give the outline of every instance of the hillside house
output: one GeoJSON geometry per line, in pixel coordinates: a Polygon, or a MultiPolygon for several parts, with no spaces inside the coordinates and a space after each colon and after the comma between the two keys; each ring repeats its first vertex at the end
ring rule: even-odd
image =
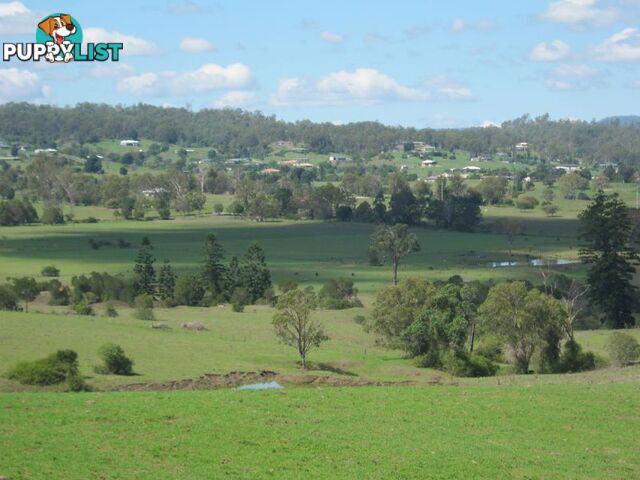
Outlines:
{"type": "Polygon", "coordinates": [[[437,165],[438,163],[437,161],[429,159],[421,161],[421,166],[424,167],[432,167],[437,165]]]}
{"type": "Polygon", "coordinates": [[[121,146],[136,147],[140,145],[140,142],[137,140],[130,139],[126,140],[121,140],[120,143],[121,146]]]}

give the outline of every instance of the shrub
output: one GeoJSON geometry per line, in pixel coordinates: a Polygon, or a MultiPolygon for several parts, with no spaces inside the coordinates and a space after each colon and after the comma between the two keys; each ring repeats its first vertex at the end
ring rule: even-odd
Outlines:
{"type": "Polygon", "coordinates": [[[524,196],[516,199],[515,204],[518,209],[525,210],[530,210],[534,208],[540,204],[537,199],[533,197],[529,196],[524,196]]]}
{"type": "Polygon", "coordinates": [[[497,372],[498,368],[495,364],[488,359],[479,355],[473,354],[468,354],[464,352],[457,352],[447,351],[442,356],[441,361],[444,370],[454,376],[463,377],[480,377],[493,376],[497,372]]]}
{"type": "Polygon", "coordinates": [[[224,209],[224,208],[223,204],[219,203],[215,203],[213,207],[213,211],[218,215],[220,215],[223,213],[224,209]]]}
{"type": "Polygon", "coordinates": [[[23,384],[46,386],[62,383],[70,377],[78,376],[78,366],[77,353],[71,350],[60,350],[48,357],[30,362],[23,362],[19,363],[8,373],[7,377],[23,384]]]}
{"type": "Polygon", "coordinates": [[[59,280],[53,280],[49,282],[48,289],[50,295],[48,300],[49,305],[68,305],[70,300],[70,295],[69,288],[63,285],[59,280]]]}
{"type": "Polygon", "coordinates": [[[109,302],[109,303],[106,304],[105,315],[108,317],[113,318],[118,316],[118,313],[113,304],[109,302]]]}
{"type": "Polygon", "coordinates": [[[84,301],[79,301],[81,302],[78,302],[73,305],[73,309],[77,315],[93,316],[94,315],[94,311],[92,306],[84,301]]]}
{"type": "Polygon", "coordinates": [[[613,332],[610,336],[607,345],[607,350],[610,358],[613,363],[618,366],[625,366],[630,364],[637,360],[640,356],[640,345],[636,339],[627,333],[619,332],[613,332]]]}
{"type": "Polygon", "coordinates": [[[503,350],[504,346],[502,341],[498,337],[491,335],[483,336],[478,346],[473,352],[479,355],[499,363],[504,362],[504,352],[503,350]]]}
{"type": "Polygon", "coordinates": [[[179,277],[175,285],[175,297],[176,304],[180,305],[195,306],[199,305],[203,298],[205,293],[205,289],[202,280],[201,276],[193,273],[188,273],[179,277]]]}
{"type": "Polygon", "coordinates": [[[355,323],[360,325],[364,325],[366,321],[366,317],[362,315],[356,315],[353,320],[354,320],[355,323]]]}
{"type": "Polygon", "coordinates": [[[291,290],[295,290],[298,286],[298,283],[293,279],[282,279],[278,284],[278,288],[282,294],[286,293],[291,290]]]}
{"type": "Polygon", "coordinates": [[[44,224],[56,225],[65,223],[64,217],[61,208],[51,205],[45,205],[41,218],[41,222],[44,224]]]}
{"type": "Polygon", "coordinates": [[[563,351],[560,357],[558,366],[557,373],[577,372],[593,370],[596,368],[596,360],[595,355],[591,352],[583,352],[581,347],[575,340],[570,340],[565,343],[563,351]]]}
{"type": "Polygon", "coordinates": [[[12,288],[8,286],[4,285],[0,285],[0,310],[6,310],[15,311],[19,309],[18,302],[18,298],[12,288]]]}
{"type": "Polygon", "coordinates": [[[243,287],[236,287],[231,296],[230,301],[232,305],[232,310],[235,312],[243,312],[245,306],[251,303],[251,298],[249,293],[247,289],[243,287]]]}
{"type": "Polygon", "coordinates": [[[154,320],[154,316],[153,307],[154,305],[152,296],[147,294],[143,294],[135,297],[134,303],[135,309],[134,314],[135,318],[142,320],[154,320]]]}
{"type": "Polygon", "coordinates": [[[42,268],[41,273],[42,277],[58,277],[60,274],[60,270],[51,264],[50,266],[46,266],[42,268]]]}
{"type": "Polygon", "coordinates": [[[96,373],[123,375],[133,375],[133,361],[127,357],[123,349],[118,345],[110,343],[106,343],[99,349],[99,353],[103,360],[104,364],[101,366],[96,368],[96,373]]]}
{"type": "Polygon", "coordinates": [[[329,279],[323,286],[319,293],[319,298],[321,306],[327,309],[346,309],[356,307],[362,307],[362,303],[357,297],[358,291],[354,286],[353,280],[348,278],[329,279]]]}

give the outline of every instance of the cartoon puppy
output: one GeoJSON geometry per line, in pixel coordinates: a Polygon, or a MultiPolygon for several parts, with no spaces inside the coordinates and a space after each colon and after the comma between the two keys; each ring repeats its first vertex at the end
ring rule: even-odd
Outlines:
{"type": "MultiPolygon", "coordinates": [[[[70,15],[66,14],[61,14],[57,16],[48,17],[38,24],[39,28],[52,38],[55,44],[60,45],[64,42],[65,44],[70,43],[65,39],[76,32],[76,28],[73,24],[70,15]]],[[[73,59],[73,55],[70,52],[64,55],[64,62],[68,62],[73,59]]],[[[49,53],[46,57],[49,62],[54,62],[55,60],[53,54],[49,53]]]]}

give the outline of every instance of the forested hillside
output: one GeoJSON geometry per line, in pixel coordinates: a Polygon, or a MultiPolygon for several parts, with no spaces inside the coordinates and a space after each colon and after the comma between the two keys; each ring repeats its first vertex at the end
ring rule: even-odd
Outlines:
{"type": "Polygon", "coordinates": [[[228,109],[192,111],[182,108],[165,108],[147,105],[125,107],[83,103],[67,108],[54,106],[10,103],[0,106],[0,141],[12,144],[28,143],[36,147],[51,147],[60,142],[75,141],[81,143],[90,143],[106,138],[146,138],[158,142],[213,147],[228,155],[262,156],[273,141],[286,140],[307,144],[310,150],[320,153],[341,152],[368,158],[402,141],[424,141],[446,150],[460,149],[476,154],[511,150],[517,142],[527,142],[532,145],[537,155],[544,159],[570,161],[580,159],[590,163],[605,161],[633,164],[640,162],[640,125],[626,125],[621,122],[605,123],[562,120],[554,121],[546,115],[533,119],[527,115],[502,124],[501,128],[478,128],[437,130],[386,126],[376,122],[362,122],[343,125],[305,121],[285,122],[258,112],[254,113],[228,109]]]}

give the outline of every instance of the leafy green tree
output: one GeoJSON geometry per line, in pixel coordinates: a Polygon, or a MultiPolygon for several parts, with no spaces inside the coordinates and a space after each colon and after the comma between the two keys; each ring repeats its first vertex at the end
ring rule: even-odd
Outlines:
{"type": "Polygon", "coordinates": [[[154,315],[153,308],[154,306],[153,297],[147,294],[142,294],[135,297],[134,302],[135,312],[134,310],[134,315],[137,319],[144,320],[154,320],[154,315]]]}
{"type": "Polygon", "coordinates": [[[174,298],[176,275],[173,270],[169,261],[165,260],[159,271],[158,280],[158,297],[166,304],[171,304],[174,298]]]}
{"type": "Polygon", "coordinates": [[[302,367],[307,369],[307,355],[314,348],[318,347],[328,339],[321,324],[312,318],[312,314],[317,304],[316,296],[312,291],[296,289],[287,292],[279,297],[272,323],[277,336],[284,344],[296,348],[301,359],[302,367]]]}
{"type": "Polygon", "coordinates": [[[420,250],[420,246],[417,237],[414,233],[409,232],[408,225],[402,224],[398,224],[393,226],[380,226],[371,238],[370,248],[378,252],[381,257],[391,259],[393,271],[393,285],[398,285],[398,269],[401,258],[420,250]]]}
{"type": "Polygon", "coordinates": [[[11,287],[17,297],[25,303],[25,312],[28,312],[28,304],[36,299],[40,292],[36,280],[32,277],[11,278],[11,287]]]}
{"type": "Polygon", "coordinates": [[[18,298],[14,291],[11,287],[4,285],[0,285],[0,310],[5,310],[14,311],[18,310],[18,298]]]}
{"type": "Polygon", "coordinates": [[[491,205],[501,203],[506,195],[507,179],[502,176],[487,176],[481,180],[477,188],[481,195],[484,202],[491,205]]]}
{"type": "Polygon", "coordinates": [[[134,289],[136,295],[144,294],[153,295],[155,292],[155,282],[156,278],[154,266],[155,258],[153,255],[153,248],[148,237],[143,237],[140,248],[139,248],[134,269],[134,289]]]}
{"type": "Polygon", "coordinates": [[[640,357],[640,345],[634,337],[626,333],[620,332],[613,332],[608,339],[606,347],[612,362],[617,366],[625,366],[631,364],[640,357]]]}
{"type": "Polygon", "coordinates": [[[156,196],[154,200],[154,206],[159,215],[161,219],[166,220],[170,218],[171,214],[171,195],[167,192],[163,191],[156,196]]]}
{"type": "Polygon", "coordinates": [[[40,219],[42,223],[52,225],[64,224],[65,223],[63,214],[61,209],[54,205],[49,204],[45,206],[43,212],[40,219]]]}
{"type": "Polygon", "coordinates": [[[179,276],[175,286],[175,300],[178,305],[197,306],[201,303],[205,293],[205,288],[202,281],[202,276],[194,273],[187,273],[179,276]]]}
{"type": "Polygon", "coordinates": [[[223,293],[225,289],[226,277],[226,269],[223,263],[224,259],[224,251],[222,246],[214,234],[209,234],[206,239],[203,248],[204,263],[203,264],[202,274],[203,282],[208,290],[215,295],[219,295],[223,293]]]}
{"type": "Polygon", "coordinates": [[[626,205],[619,199],[618,194],[607,195],[600,190],[586,210],[579,215],[582,229],[580,238],[587,243],[580,250],[580,258],[590,266],[587,276],[589,288],[588,294],[591,301],[600,308],[604,315],[603,322],[612,328],[622,328],[635,325],[634,313],[639,309],[638,288],[631,283],[636,271],[634,266],[640,258],[630,245],[632,226],[626,205]]]}
{"type": "Polygon", "coordinates": [[[253,242],[249,247],[243,260],[240,272],[241,282],[244,287],[247,288],[253,302],[263,297],[265,291],[272,286],[270,272],[266,264],[266,260],[264,252],[261,246],[257,242],[253,242]]]}
{"type": "Polygon", "coordinates": [[[564,198],[571,199],[577,199],[578,191],[588,188],[588,180],[586,179],[577,172],[571,172],[561,176],[558,181],[558,186],[564,198]]]}
{"type": "Polygon", "coordinates": [[[397,285],[388,286],[378,291],[375,298],[370,322],[366,324],[366,329],[374,332],[385,346],[392,348],[403,348],[403,333],[415,320],[420,311],[427,305],[435,291],[435,287],[425,280],[412,278],[408,278],[397,285]]]}
{"type": "Polygon", "coordinates": [[[503,340],[511,349],[515,360],[514,369],[515,373],[528,373],[530,360],[537,346],[545,340],[544,335],[550,327],[562,329],[564,314],[559,302],[536,289],[528,290],[524,282],[500,283],[490,289],[487,298],[481,306],[479,311],[483,320],[483,328],[490,333],[494,334],[503,340]]]}

